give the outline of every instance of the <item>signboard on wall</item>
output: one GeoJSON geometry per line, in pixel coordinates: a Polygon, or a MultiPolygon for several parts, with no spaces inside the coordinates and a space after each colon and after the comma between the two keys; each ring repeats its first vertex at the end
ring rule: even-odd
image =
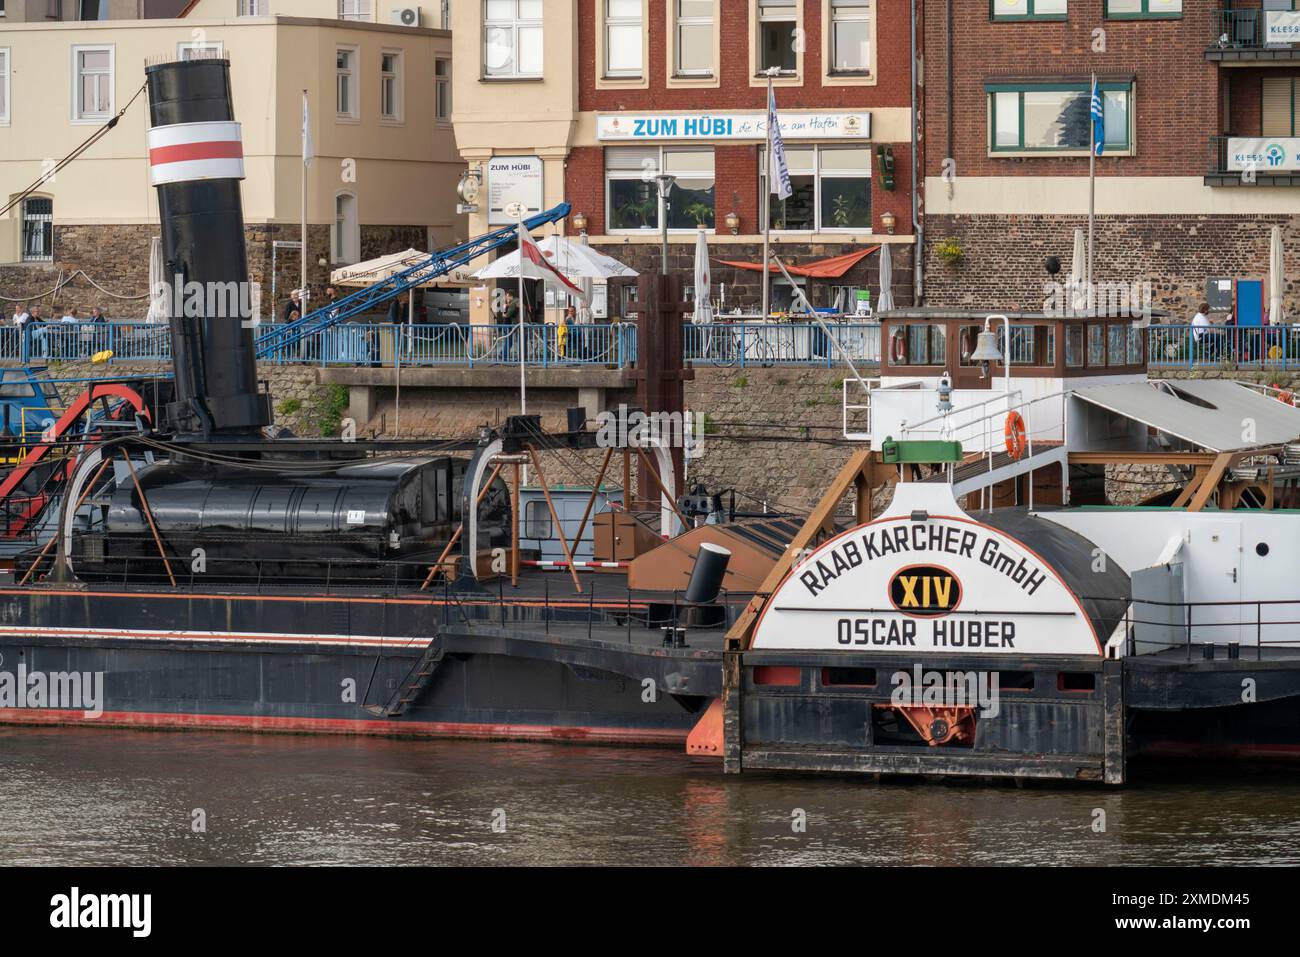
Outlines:
{"type": "MultiPolygon", "coordinates": [[[[764,140],[766,136],[766,113],[748,113],[682,114],[650,114],[622,113],[597,116],[597,138],[602,141],[620,141],[643,142],[669,140],[710,142],[722,140],[764,140]]],[[[870,139],[872,115],[868,112],[821,112],[817,113],[778,113],[781,136],[786,140],[870,139]]]]}
{"type": "Polygon", "coordinates": [[[1267,137],[1255,138],[1233,137],[1228,139],[1227,165],[1229,170],[1239,171],[1252,170],[1259,174],[1295,171],[1300,170],[1300,137],[1267,137]]]}
{"type": "Polygon", "coordinates": [[[540,213],[543,207],[543,160],[537,156],[494,156],[487,160],[486,171],[488,226],[500,226],[515,223],[518,219],[506,210],[517,202],[524,208],[524,218],[540,213]]]}

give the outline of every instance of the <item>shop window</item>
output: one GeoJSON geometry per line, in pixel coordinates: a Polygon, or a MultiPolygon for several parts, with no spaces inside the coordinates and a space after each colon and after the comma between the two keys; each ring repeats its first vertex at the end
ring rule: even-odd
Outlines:
{"type": "MultiPolygon", "coordinates": [[[[786,158],[791,179],[792,195],[784,200],[770,194],[769,216],[772,229],[782,231],[844,231],[870,229],[872,224],[871,189],[871,152],[869,147],[787,147],[786,158]]],[[[766,150],[759,150],[763,157],[760,190],[767,191],[766,150]]]]}
{"type": "MultiPolygon", "coordinates": [[[[1050,152],[1087,151],[1091,140],[1090,84],[1086,82],[1058,85],[1022,85],[992,84],[987,86],[990,115],[990,149],[996,152],[1050,152]]],[[[1103,101],[1105,150],[1126,152],[1130,149],[1131,83],[1101,83],[1099,88],[1103,101]]]]}
{"type": "Polygon", "coordinates": [[[673,0],[675,7],[675,75],[682,77],[712,77],[714,69],[714,0],[673,0]]]}
{"type": "Polygon", "coordinates": [[[29,197],[22,202],[22,260],[26,262],[52,262],[52,197],[29,197]]]}
{"type": "Polygon", "coordinates": [[[702,226],[711,230],[715,223],[714,153],[712,149],[612,147],[605,149],[607,218],[608,228],[612,232],[660,231],[658,191],[655,178],[661,171],[676,177],[668,200],[667,225],[670,230],[695,230],[702,226]]]}
{"type": "Polygon", "coordinates": [[[794,75],[797,71],[798,3],[794,0],[757,0],[759,20],[758,29],[758,47],[760,54],[759,66],[762,71],[774,68],[784,75],[794,75]]]}
{"type": "Polygon", "coordinates": [[[1182,16],[1182,0],[1104,0],[1104,15],[1108,18],[1178,18],[1182,16]]]}
{"type": "Polygon", "coordinates": [[[871,68],[871,20],[873,0],[830,0],[830,59],[832,75],[869,75],[871,68]]]}
{"type": "Polygon", "coordinates": [[[605,56],[605,77],[618,79],[641,78],[643,71],[644,24],[642,0],[603,0],[605,7],[604,42],[605,56]]]}
{"type": "Polygon", "coordinates": [[[991,0],[991,17],[995,20],[1067,19],[1067,0],[991,0]]]}
{"type": "Polygon", "coordinates": [[[537,78],[542,76],[543,44],[543,0],[484,0],[484,34],[485,38],[484,71],[486,76],[497,78],[537,78]]]}

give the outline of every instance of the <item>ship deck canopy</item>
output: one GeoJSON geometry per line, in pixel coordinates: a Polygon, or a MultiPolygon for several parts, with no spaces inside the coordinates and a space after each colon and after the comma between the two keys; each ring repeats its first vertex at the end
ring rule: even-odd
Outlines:
{"type": "Polygon", "coordinates": [[[1080,400],[1138,422],[1203,449],[1216,452],[1229,452],[1281,445],[1295,441],[1300,435],[1300,410],[1232,380],[1154,380],[1077,388],[1072,394],[1080,400]]]}

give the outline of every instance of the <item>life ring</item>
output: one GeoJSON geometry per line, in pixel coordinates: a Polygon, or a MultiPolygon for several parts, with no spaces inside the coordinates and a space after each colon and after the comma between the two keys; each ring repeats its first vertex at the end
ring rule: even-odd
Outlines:
{"type": "Polygon", "coordinates": [[[1004,429],[1005,444],[1007,452],[1013,460],[1018,460],[1023,457],[1027,447],[1027,440],[1025,423],[1020,413],[1016,411],[1012,411],[1007,414],[1004,429]]]}
{"type": "Polygon", "coordinates": [[[906,341],[904,331],[900,329],[895,331],[891,337],[891,365],[898,364],[904,364],[906,356],[906,341]]]}
{"type": "Polygon", "coordinates": [[[1284,404],[1295,406],[1295,396],[1293,392],[1285,390],[1278,392],[1277,399],[1284,404]]]}

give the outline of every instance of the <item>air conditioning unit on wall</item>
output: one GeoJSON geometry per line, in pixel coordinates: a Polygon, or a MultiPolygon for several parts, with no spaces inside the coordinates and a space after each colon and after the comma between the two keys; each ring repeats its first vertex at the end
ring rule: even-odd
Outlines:
{"type": "Polygon", "coordinates": [[[420,26],[421,7],[403,7],[391,9],[390,18],[392,23],[412,27],[416,27],[420,26]]]}

